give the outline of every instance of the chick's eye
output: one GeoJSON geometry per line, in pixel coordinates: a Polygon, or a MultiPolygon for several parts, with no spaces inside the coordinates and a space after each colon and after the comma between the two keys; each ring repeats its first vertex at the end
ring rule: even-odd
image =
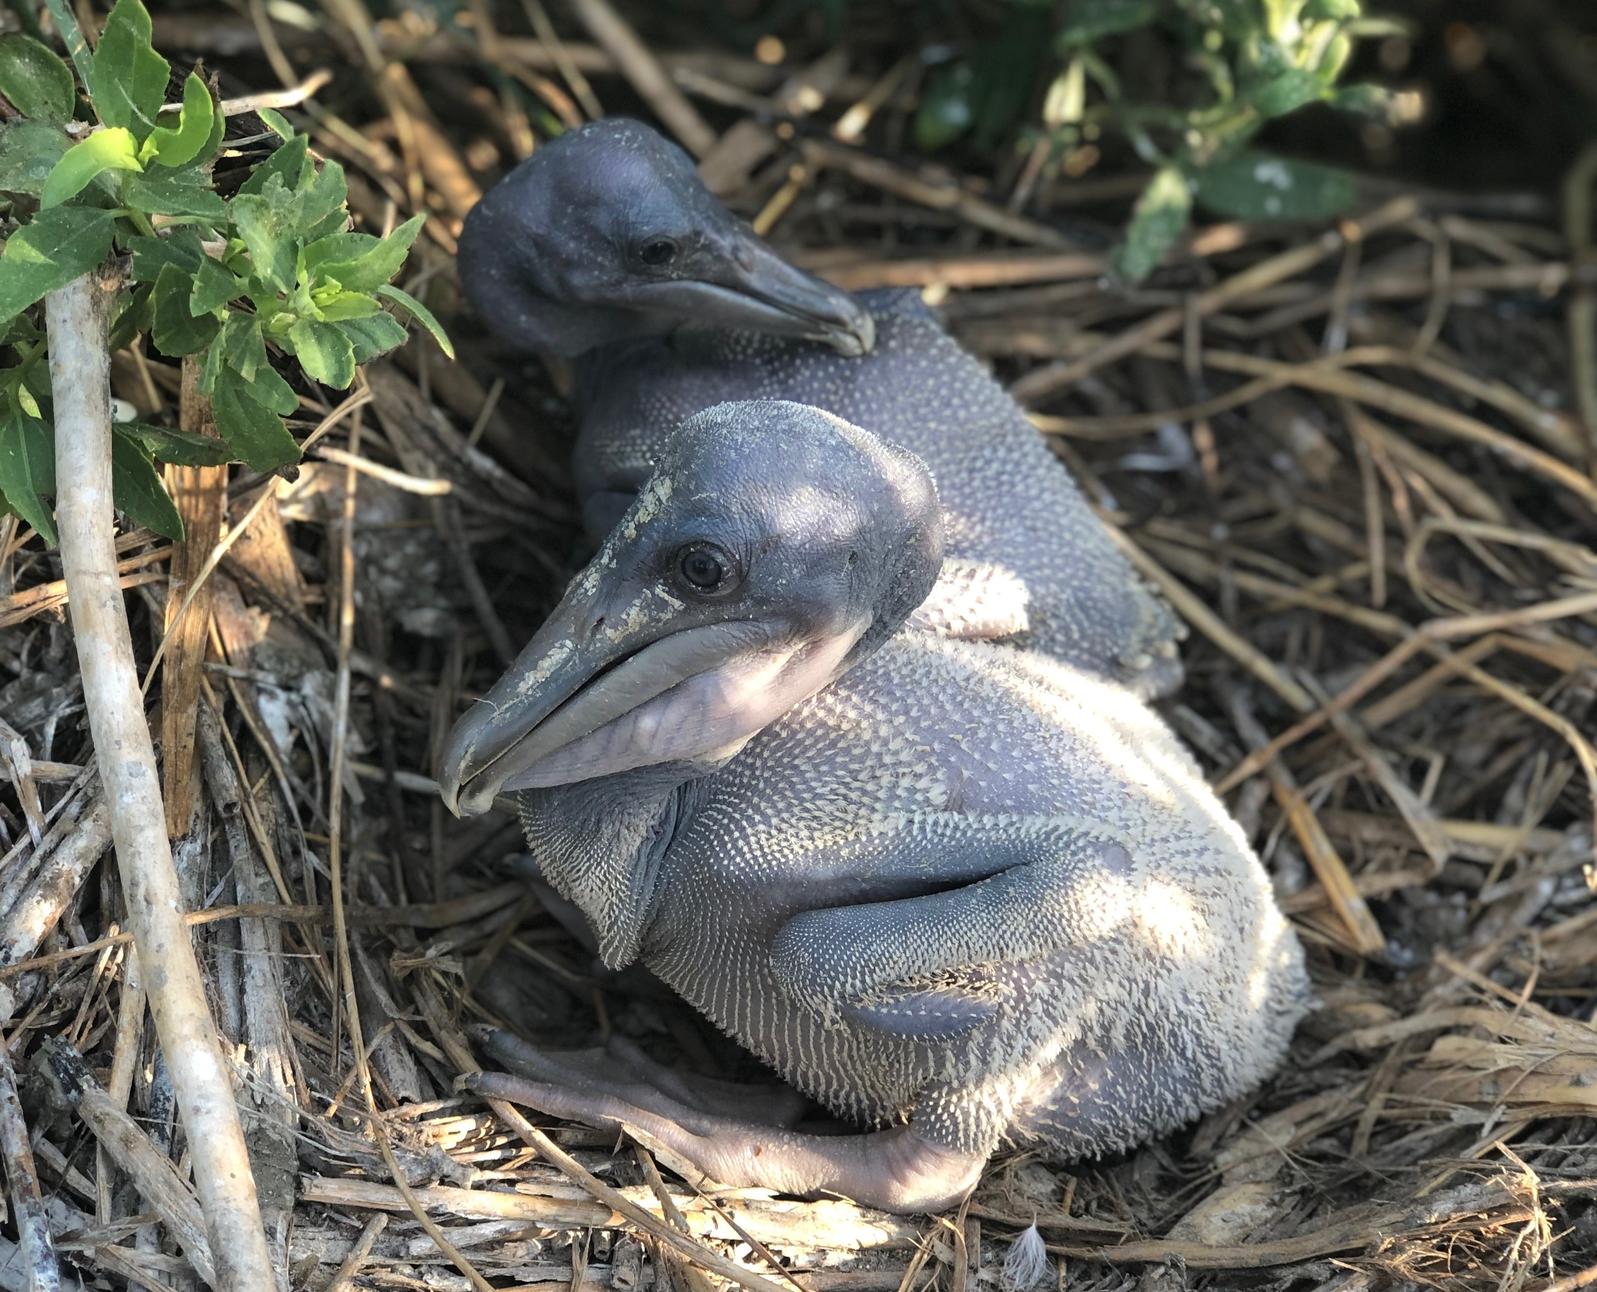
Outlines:
{"type": "Polygon", "coordinates": [[[654,238],[644,243],[639,251],[639,255],[644,264],[655,267],[667,265],[675,259],[678,249],[676,243],[666,238],[654,238]]]}
{"type": "Polygon", "coordinates": [[[695,544],[682,549],[678,559],[678,568],[684,582],[694,589],[705,592],[718,590],[727,583],[732,573],[727,558],[711,546],[704,544],[695,544]]]}

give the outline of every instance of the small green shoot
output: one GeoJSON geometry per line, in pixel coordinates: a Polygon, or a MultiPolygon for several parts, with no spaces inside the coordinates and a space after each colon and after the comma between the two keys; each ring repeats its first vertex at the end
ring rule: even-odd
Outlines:
{"type": "Polygon", "coordinates": [[[154,359],[192,359],[212,400],[219,441],[144,422],[117,426],[113,458],[114,502],[132,521],[174,538],[181,537],[181,519],[162,485],[157,463],[206,464],[240,461],[264,473],[297,463],[301,450],[285,419],[300,410],[295,381],[347,390],[361,365],[403,344],[412,319],[449,351],[449,342],[426,307],[393,285],[421,229],[423,216],[411,218],[383,238],[351,230],[344,173],[338,163],[312,158],[305,138],[274,112],[269,123],[283,143],[253,170],[230,200],[215,189],[210,171],[222,148],[225,120],[217,93],[197,69],[183,79],[180,103],[167,103],[171,65],[151,44],[152,22],[142,0],[116,0],[92,55],[63,0],[47,1],[70,62],[32,35],[0,36],[0,96],[11,109],[0,129],[0,232],[7,234],[0,258],[0,512],[14,511],[52,545],[54,477],[46,342],[37,321],[42,298],[119,252],[132,254],[129,280],[116,310],[115,343],[141,345],[154,359]]]}

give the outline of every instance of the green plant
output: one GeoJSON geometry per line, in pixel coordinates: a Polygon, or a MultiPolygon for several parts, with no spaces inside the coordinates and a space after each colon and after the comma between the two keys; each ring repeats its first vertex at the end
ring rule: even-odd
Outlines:
{"type": "Polygon", "coordinates": [[[143,343],[161,356],[195,363],[201,391],[210,397],[219,439],[146,422],[118,424],[113,447],[115,504],[133,520],[170,537],[181,537],[181,521],[153,464],[213,465],[235,460],[266,472],[296,463],[301,450],[283,421],[299,407],[296,391],[274,366],[273,355],[291,356],[305,376],[334,389],[349,388],[358,366],[402,344],[407,334],[393,308],[427,328],[447,350],[449,344],[429,310],[390,282],[402,268],[424,217],[416,216],[382,238],[351,230],[344,170],[335,162],[318,162],[281,115],[260,113],[282,142],[228,198],[218,191],[211,171],[222,146],[225,119],[215,90],[196,70],[185,77],[179,104],[167,105],[170,65],[151,45],[151,20],[141,0],[118,0],[91,55],[64,0],[49,0],[49,9],[72,64],[27,33],[0,36],[0,219],[11,226],[0,261],[0,357],[11,355],[0,371],[0,510],[13,510],[53,545],[57,537],[49,500],[55,492],[47,340],[34,305],[119,250],[132,258],[112,329],[112,347],[143,343]]]}
{"type": "Polygon", "coordinates": [[[1155,173],[1140,198],[1115,257],[1117,272],[1132,282],[1147,276],[1186,228],[1196,204],[1223,216],[1248,219],[1318,219],[1344,212],[1355,198],[1352,178],[1337,168],[1275,156],[1250,146],[1262,126],[1317,102],[1362,113],[1380,109],[1385,97],[1375,86],[1338,84],[1357,38],[1388,27],[1363,15],[1361,0],[1070,0],[1059,10],[1038,0],[1009,0],[999,32],[944,66],[931,78],[917,115],[917,138],[923,147],[939,147],[966,136],[989,145],[1011,127],[1051,58],[1060,64],[1045,97],[1043,126],[1060,153],[1078,149],[1109,133],[1123,136],[1155,173]],[[1136,57],[1152,47],[1166,51],[1177,72],[1157,97],[1138,88],[1136,57]]]}

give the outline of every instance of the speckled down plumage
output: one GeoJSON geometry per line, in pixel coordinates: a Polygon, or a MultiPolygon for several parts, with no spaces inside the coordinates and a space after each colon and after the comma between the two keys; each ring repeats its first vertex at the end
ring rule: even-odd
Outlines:
{"type": "Polygon", "coordinates": [[[606,534],[654,463],[664,437],[687,416],[726,400],[789,399],[822,408],[916,454],[926,463],[937,483],[945,514],[946,551],[952,566],[987,566],[1025,593],[1017,642],[1128,685],[1144,696],[1167,696],[1180,684],[1179,621],[1121,553],[1073,480],[1011,398],[978,361],[955,342],[913,292],[881,291],[858,294],[876,323],[876,347],[866,357],[844,357],[812,343],[742,332],[697,330],[600,349],[579,361],[585,407],[574,459],[575,476],[592,537],[606,534]]]}
{"type": "Polygon", "coordinates": [[[912,454],[812,406],[771,402],[720,405],[685,421],[611,535],[509,671],[455,726],[440,761],[445,802],[479,812],[501,795],[515,801],[545,879],[582,910],[609,965],[641,962],[793,1084],[845,1116],[886,1126],[863,1136],[821,1136],[724,1116],[645,1077],[615,1076],[492,1040],[494,1054],[522,1075],[479,1074],[471,1088],[606,1127],[637,1126],[718,1179],[812,1195],[831,1191],[897,1210],[936,1210],[960,1198],[1003,1141],[1039,1142],[1072,1159],[1119,1149],[1174,1127],[1248,1089],[1276,1063],[1309,999],[1301,952],[1246,841],[1172,732],[1127,689],[1040,654],[905,626],[937,585],[943,565],[942,507],[925,466],[912,454]]]}
{"type": "Polygon", "coordinates": [[[804,1091],[846,1117],[882,1123],[909,1119],[922,1137],[961,1152],[988,1153],[1004,1141],[1039,1142],[1072,1159],[1121,1149],[1182,1124],[1257,1084],[1279,1059],[1309,998],[1301,952],[1246,841],[1169,729],[1125,691],[1044,657],[907,631],[756,737],[723,770],[684,785],[669,767],[517,795],[529,844],[551,884],[585,909],[611,965],[638,958],[708,1017],[804,1091]]]}

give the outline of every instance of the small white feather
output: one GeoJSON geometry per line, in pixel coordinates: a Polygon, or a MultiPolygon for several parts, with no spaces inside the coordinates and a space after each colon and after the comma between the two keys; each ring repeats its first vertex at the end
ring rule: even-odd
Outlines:
{"type": "Polygon", "coordinates": [[[1046,1281],[1051,1273],[1050,1261],[1044,1240],[1034,1223],[1012,1240],[1004,1260],[999,1283],[1005,1292],[1029,1292],[1046,1281]]]}

